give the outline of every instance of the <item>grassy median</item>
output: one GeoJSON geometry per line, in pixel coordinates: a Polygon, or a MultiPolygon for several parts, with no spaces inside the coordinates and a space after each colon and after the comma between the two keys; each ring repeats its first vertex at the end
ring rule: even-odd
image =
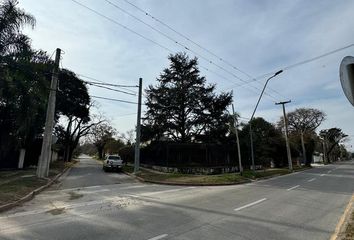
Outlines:
{"type": "MultiPolygon", "coordinates": [[[[165,183],[188,184],[205,185],[212,184],[235,184],[263,178],[282,175],[290,173],[288,169],[279,168],[275,169],[268,169],[254,172],[249,170],[245,171],[242,176],[237,173],[228,173],[216,175],[195,175],[191,174],[169,173],[164,173],[143,168],[141,168],[137,176],[147,181],[165,183]]],[[[132,173],[134,168],[131,166],[125,166],[123,169],[125,172],[132,173]]]]}
{"type": "MultiPolygon", "coordinates": [[[[48,183],[49,179],[40,179],[36,177],[36,169],[32,168],[30,169],[20,170],[4,171],[0,171],[0,205],[2,205],[16,201],[25,196],[34,190],[48,183]]],[[[51,164],[49,175],[49,178],[52,178],[63,171],[68,165],[72,165],[74,163],[66,163],[58,161],[51,164]]]]}

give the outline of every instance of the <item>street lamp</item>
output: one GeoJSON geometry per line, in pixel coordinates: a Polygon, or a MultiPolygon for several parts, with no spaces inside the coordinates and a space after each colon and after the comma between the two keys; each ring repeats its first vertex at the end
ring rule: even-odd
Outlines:
{"type": "Polygon", "coordinates": [[[253,140],[252,123],[251,125],[254,116],[264,92],[267,85],[270,80],[283,72],[283,70],[279,70],[279,71],[275,73],[275,74],[268,78],[266,82],[260,95],[254,110],[251,117],[249,121],[250,130],[250,134],[251,152],[252,165],[252,169],[255,173],[255,168],[254,153],[253,140]]]}

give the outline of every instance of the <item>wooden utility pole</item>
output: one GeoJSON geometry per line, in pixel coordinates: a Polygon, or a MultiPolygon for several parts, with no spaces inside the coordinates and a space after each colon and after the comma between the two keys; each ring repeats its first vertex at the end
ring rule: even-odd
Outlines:
{"type": "Polygon", "coordinates": [[[134,172],[135,173],[137,173],[139,171],[140,161],[140,145],[141,127],[141,114],[142,96],[142,78],[139,78],[139,89],[138,104],[137,123],[136,130],[136,134],[135,153],[134,172]]]}
{"type": "Polygon", "coordinates": [[[293,171],[292,160],[291,156],[291,152],[288,137],[288,123],[285,108],[285,104],[290,103],[291,103],[291,100],[284,102],[274,103],[277,105],[282,105],[283,110],[283,114],[285,130],[285,135],[286,145],[288,161],[289,169],[291,171],[293,171]]]}
{"type": "Polygon", "coordinates": [[[56,54],[54,66],[51,82],[48,101],[46,116],[45,128],[43,138],[41,153],[38,163],[37,170],[37,177],[42,178],[47,177],[49,173],[49,167],[51,155],[52,136],[54,121],[55,108],[56,100],[56,96],[58,81],[59,66],[61,51],[59,48],[56,50],[56,54]]]}
{"type": "Polygon", "coordinates": [[[242,161],[241,158],[241,153],[239,140],[237,124],[237,120],[235,115],[234,106],[232,103],[233,118],[234,120],[234,125],[236,137],[237,145],[238,155],[239,169],[241,177],[243,173],[242,161]]]}

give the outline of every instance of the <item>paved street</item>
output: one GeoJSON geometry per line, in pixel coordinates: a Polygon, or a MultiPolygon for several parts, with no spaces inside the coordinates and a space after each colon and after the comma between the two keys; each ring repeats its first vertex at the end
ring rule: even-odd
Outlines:
{"type": "Polygon", "coordinates": [[[86,155],[81,155],[79,159],[80,163],[71,168],[69,172],[62,177],[61,183],[52,187],[54,189],[59,189],[76,188],[93,186],[113,184],[127,183],[136,182],[132,178],[122,173],[109,172],[105,173],[102,169],[102,164],[98,161],[93,160],[93,159],[86,155]]]}
{"type": "Polygon", "coordinates": [[[104,174],[96,161],[84,157],[79,165],[73,168],[61,185],[44,192],[31,201],[22,206],[0,215],[0,239],[39,240],[80,239],[125,239],[143,240],[174,239],[182,240],[193,239],[213,240],[220,239],[277,239],[281,240],[306,239],[329,239],[346,207],[354,190],[354,163],[350,162],[320,167],[298,173],[243,185],[215,187],[188,187],[168,186],[138,183],[127,176],[117,173],[104,174]]]}

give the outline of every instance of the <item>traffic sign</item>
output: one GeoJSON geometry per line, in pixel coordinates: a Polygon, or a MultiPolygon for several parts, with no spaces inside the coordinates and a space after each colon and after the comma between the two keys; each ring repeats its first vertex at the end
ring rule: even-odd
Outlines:
{"type": "Polygon", "coordinates": [[[350,56],[346,56],[342,61],[340,67],[340,79],[341,83],[344,93],[351,104],[354,106],[354,57],[350,56]]]}

